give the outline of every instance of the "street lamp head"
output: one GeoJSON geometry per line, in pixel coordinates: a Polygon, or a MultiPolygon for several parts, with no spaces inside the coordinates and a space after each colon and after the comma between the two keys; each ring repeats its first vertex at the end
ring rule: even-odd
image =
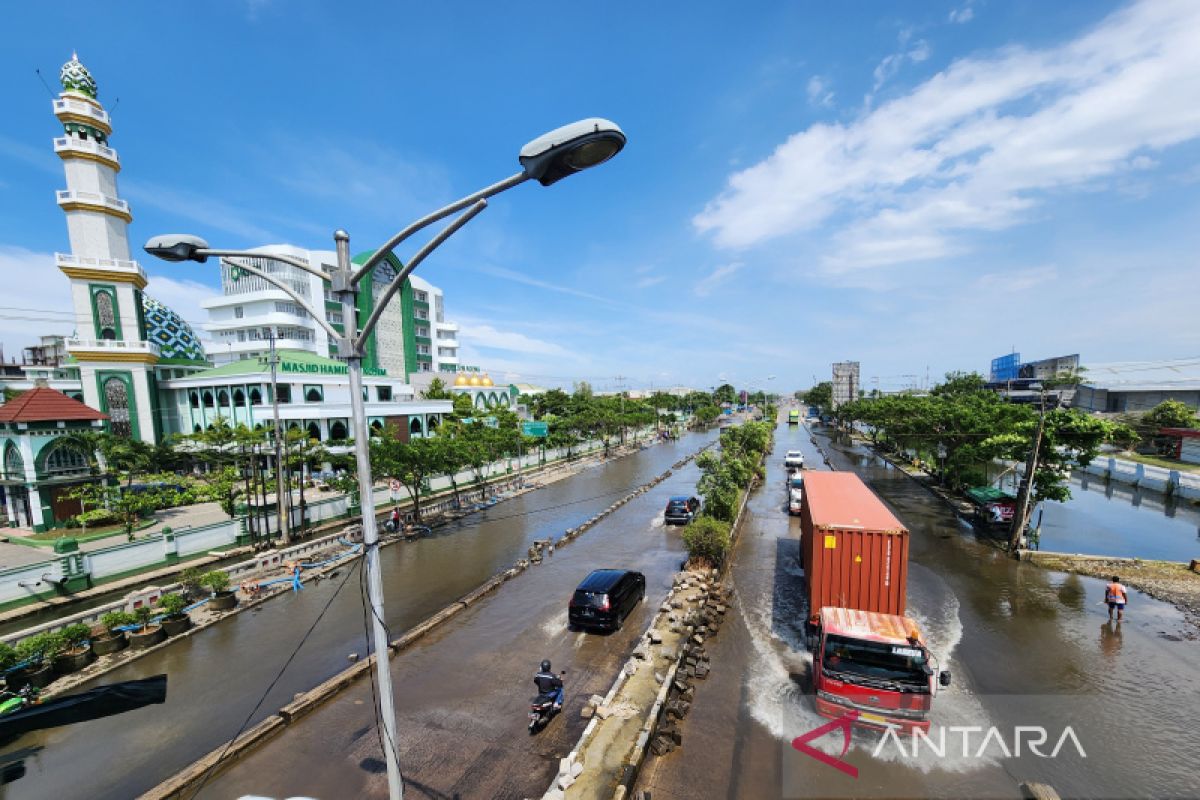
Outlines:
{"type": "Polygon", "coordinates": [[[191,260],[203,263],[207,260],[207,256],[196,252],[209,249],[208,242],[198,237],[185,234],[166,234],[151,237],[144,246],[144,250],[149,254],[169,262],[179,262],[191,260]]]}
{"type": "Polygon", "coordinates": [[[527,176],[547,186],[573,174],[605,162],[619,152],[626,144],[626,136],[614,122],[600,118],[589,118],[562,127],[544,134],[525,145],[520,151],[519,159],[527,176]]]}

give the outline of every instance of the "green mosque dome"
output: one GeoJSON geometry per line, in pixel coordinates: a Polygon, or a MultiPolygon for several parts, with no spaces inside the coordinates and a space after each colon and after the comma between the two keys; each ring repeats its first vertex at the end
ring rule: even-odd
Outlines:
{"type": "Polygon", "coordinates": [[[176,312],[144,293],[142,297],[147,339],[160,347],[160,362],[170,361],[203,365],[208,363],[203,348],[193,329],[176,312]]]}
{"type": "Polygon", "coordinates": [[[98,96],[98,88],[96,82],[87,69],[78,59],[73,52],[72,59],[64,64],[60,72],[60,81],[64,90],[78,92],[94,99],[98,96]]]}

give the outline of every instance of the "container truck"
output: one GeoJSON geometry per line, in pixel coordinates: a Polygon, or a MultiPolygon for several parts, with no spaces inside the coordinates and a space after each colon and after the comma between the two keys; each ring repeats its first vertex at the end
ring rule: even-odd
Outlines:
{"type": "Polygon", "coordinates": [[[928,730],[930,706],[938,685],[949,686],[950,672],[940,671],[916,622],[905,615],[909,532],[857,475],[840,472],[804,471],[801,515],[801,555],[807,596],[809,645],[813,651],[813,680],[817,713],[832,719],[853,713],[855,725],[875,729],[928,730]]]}

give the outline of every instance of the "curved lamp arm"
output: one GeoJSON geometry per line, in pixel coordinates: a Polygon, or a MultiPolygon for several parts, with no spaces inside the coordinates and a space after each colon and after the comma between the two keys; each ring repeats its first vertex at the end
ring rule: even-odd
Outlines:
{"type": "Polygon", "coordinates": [[[369,271],[378,264],[397,246],[412,235],[425,227],[454,213],[531,179],[525,172],[521,172],[474,193],[427,215],[410,224],[378,248],[366,262],[354,272],[350,279],[350,287],[356,286],[369,271]]]}
{"type": "Polygon", "coordinates": [[[226,259],[231,257],[242,258],[257,258],[284,263],[302,270],[326,281],[331,281],[331,276],[322,270],[311,266],[307,263],[292,256],[235,250],[198,249],[194,252],[198,256],[213,256],[226,259]]]}
{"type": "MultiPolygon", "coordinates": [[[[362,345],[373,330],[392,297],[398,292],[407,278],[424,259],[447,239],[470,221],[487,207],[487,199],[478,199],[469,209],[457,218],[424,246],[400,269],[381,297],[375,303],[371,314],[353,342],[353,352],[360,353],[362,345]]],[[[390,246],[385,245],[375,255],[390,253],[390,246]]]]}
{"type": "MultiPolygon", "coordinates": [[[[336,341],[342,336],[324,319],[324,315],[318,315],[304,299],[296,292],[265,272],[251,265],[232,261],[227,256],[222,259],[243,270],[260,277],[286,294],[299,305],[336,341]]],[[[277,256],[265,256],[254,254],[255,258],[265,258],[293,263],[277,256]]]]}

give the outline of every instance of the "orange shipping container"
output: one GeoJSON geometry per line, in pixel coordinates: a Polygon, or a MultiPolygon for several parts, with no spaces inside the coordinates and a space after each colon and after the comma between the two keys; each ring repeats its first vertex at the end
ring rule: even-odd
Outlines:
{"type": "Polygon", "coordinates": [[[801,512],[801,557],[806,573],[809,619],[814,622],[822,607],[840,607],[887,614],[905,615],[909,532],[875,494],[853,473],[839,472],[803,471],[803,504],[801,512]]]}

